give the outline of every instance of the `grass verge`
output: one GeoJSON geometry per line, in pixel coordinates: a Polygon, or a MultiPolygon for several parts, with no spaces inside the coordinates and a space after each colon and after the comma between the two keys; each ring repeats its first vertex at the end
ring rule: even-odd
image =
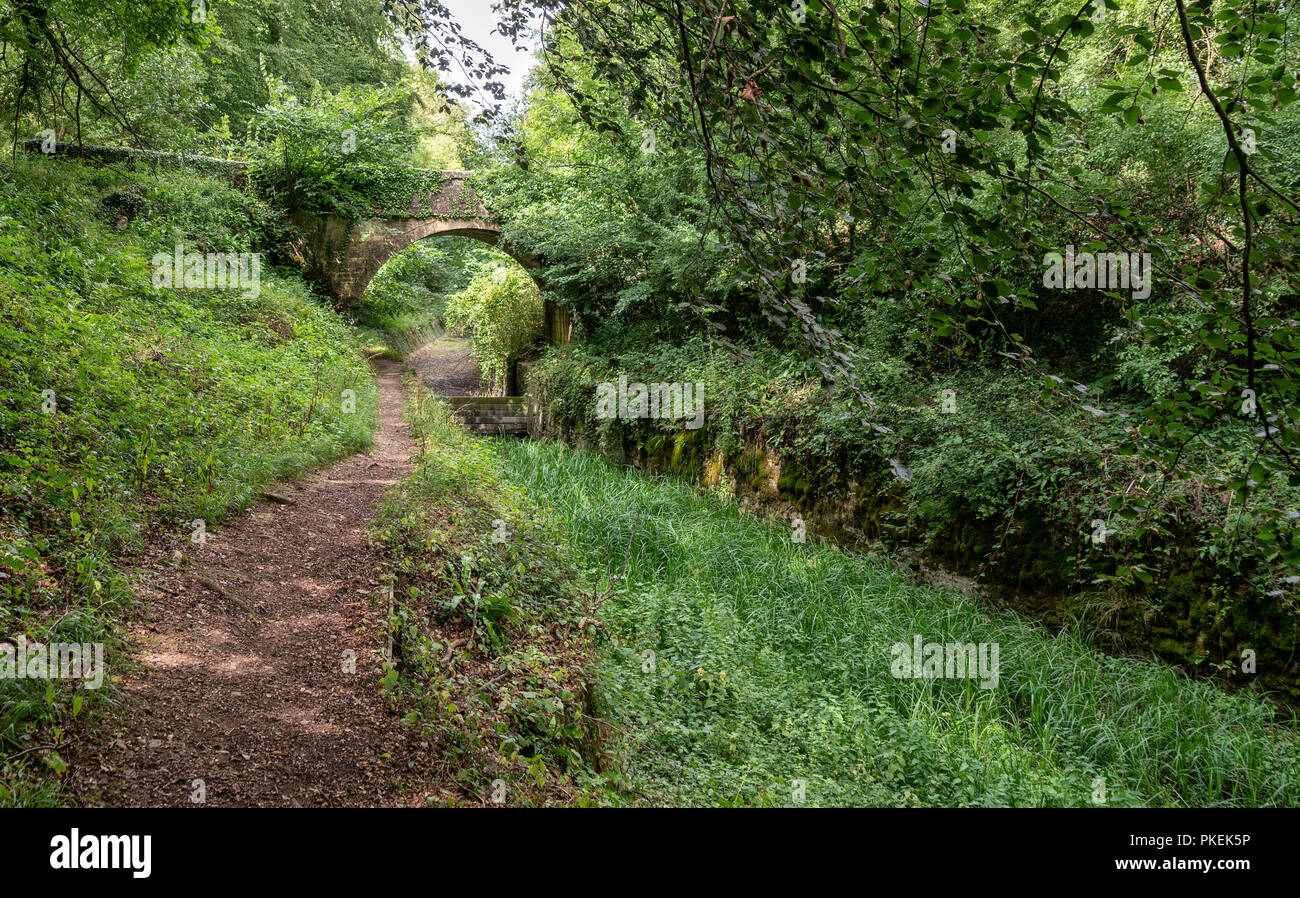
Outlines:
{"type": "Polygon", "coordinates": [[[407,413],[420,448],[418,469],[389,492],[372,531],[383,555],[378,601],[389,603],[391,652],[383,687],[394,708],[436,745],[445,761],[437,776],[445,785],[439,803],[449,806],[475,804],[520,806],[588,804],[599,797],[579,783],[587,781],[584,672],[589,656],[586,619],[590,604],[581,576],[565,556],[566,541],[558,522],[505,477],[500,455],[492,443],[465,433],[452,419],[448,404],[418,390],[407,413]]]}
{"type": "Polygon", "coordinates": [[[1300,752],[1294,720],[1258,696],[1232,695],[1156,662],[1103,655],[1074,632],[1053,633],[1014,612],[992,609],[959,592],[908,584],[888,565],[822,543],[793,541],[791,531],[745,516],[735,506],[697,496],[687,485],[619,469],[595,455],[551,444],[503,443],[509,477],[559,516],[574,565],[628,571],[601,613],[604,639],[594,677],[593,715],[605,722],[610,738],[600,780],[612,801],[678,805],[1058,806],[1251,806],[1300,804],[1300,752]],[[893,677],[894,644],[910,645],[917,634],[927,642],[999,645],[998,684],[986,690],[976,679],[893,677]]]}

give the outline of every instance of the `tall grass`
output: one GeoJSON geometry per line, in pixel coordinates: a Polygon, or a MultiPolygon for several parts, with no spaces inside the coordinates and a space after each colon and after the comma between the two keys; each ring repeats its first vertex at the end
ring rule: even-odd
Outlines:
{"type": "Polygon", "coordinates": [[[640,801],[694,805],[738,804],[1082,806],[1086,805],[1245,806],[1300,804],[1300,759],[1293,716],[1281,714],[1259,696],[1231,695],[1157,663],[1096,653],[1077,633],[1054,634],[1014,613],[991,608],[960,592],[910,585],[891,566],[821,544],[794,542],[790,530],[744,516],[733,506],[695,495],[688,486],[619,469],[594,455],[536,443],[502,443],[510,475],[564,519],[577,557],[591,569],[628,572],[600,613],[610,637],[595,668],[603,719],[619,736],[616,781],[640,801]],[[904,679],[891,676],[891,645],[911,642],[915,633],[928,642],[998,643],[1000,682],[991,690],[970,679],[904,679]]]}

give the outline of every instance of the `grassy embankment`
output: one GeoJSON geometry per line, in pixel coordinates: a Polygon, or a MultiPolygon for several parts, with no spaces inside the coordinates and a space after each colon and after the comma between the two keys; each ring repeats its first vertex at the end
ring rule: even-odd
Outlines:
{"type": "MultiPolygon", "coordinates": [[[[130,558],[146,541],[187,537],[197,519],[214,526],[269,485],[366,446],[373,427],[376,392],[361,348],[340,318],[291,274],[262,267],[258,292],[153,287],[151,257],[182,242],[187,252],[251,253],[276,225],[270,210],[225,184],[188,173],[153,173],[121,167],[88,168],[63,159],[21,160],[0,172],[0,636],[48,642],[106,643],[108,673],[119,673],[124,659],[120,625],[137,602],[126,576],[130,558]]],[[[116,701],[112,678],[98,691],[63,682],[13,678],[0,681],[0,805],[57,803],[64,745],[85,721],[116,701]]]]}
{"type": "Polygon", "coordinates": [[[1043,391],[1043,381],[994,362],[929,371],[897,348],[899,323],[884,310],[863,341],[872,350],[861,368],[863,386],[878,399],[868,418],[842,392],[834,397],[804,360],[756,339],[753,360],[740,361],[698,339],[675,344],[642,329],[608,328],[580,342],[551,350],[530,374],[530,386],[547,413],[552,431],[572,443],[595,446],[616,459],[631,458],[646,469],[734,487],[737,497],[772,515],[801,514],[810,531],[855,548],[908,554],[969,577],[1053,629],[1083,620],[1099,644],[1118,654],[1148,654],[1236,687],[1275,693],[1294,707],[1300,700],[1300,668],[1295,663],[1300,617],[1296,603],[1293,537],[1286,531],[1270,544],[1255,527],[1260,508],[1292,519],[1300,488],[1274,476],[1252,503],[1244,503],[1227,487],[1250,466],[1252,430],[1240,421],[1223,425],[1241,447],[1238,453],[1188,446],[1182,458],[1196,457],[1197,476],[1164,478],[1163,470],[1129,454],[1138,415],[1098,414],[1094,400],[1122,410],[1124,399],[1067,379],[1056,396],[1043,391]],[[696,431],[653,420],[595,418],[593,399],[601,382],[617,382],[621,373],[641,382],[699,382],[705,387],[703,426],[696,431]],[[1125,505],[1145,501],[1143,512],[1125,505]]]}
{"type": "Polygon", "coordinates": [[[606,639],[595,672],[596,712],[614,735],[609,797],[690,805],[786,805],[802,781],[808,805],[1094,805],[1266,805],[1300,804],[1300,750],[1294,722],[1258,696],[1232,695],[1162,664],[1102,654],[1073,632],[1055,634],[1014,612],[994,610],[959,592],[908,584],[887,563],[815,542],[795,543],[790,530],[745,516],[734,505],[696,496],[687,485],[616,468],[594,454],[534,443],[508,442],[507,476],[558,515],[573,564],[597,570],[627,568],[627,578],[600,610],[606,639]],[[974,679],[904,679],[891,676],[892,645],[911,642],[917,633],[927,642],[995,643],[1000,647],[998,685],[986,690],[974,679]]]}

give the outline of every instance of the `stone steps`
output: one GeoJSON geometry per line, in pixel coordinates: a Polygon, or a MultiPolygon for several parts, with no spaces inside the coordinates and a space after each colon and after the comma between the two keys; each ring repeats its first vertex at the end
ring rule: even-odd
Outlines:
{"type": "Polygon", "coordinates": [[[535,412],[530,398],[525,396],[499,397],[467,397],[445,396],[445,400],[452,405],[455,419],[471,432],[490,434],[500,433],[528,435],[535,412]]]}

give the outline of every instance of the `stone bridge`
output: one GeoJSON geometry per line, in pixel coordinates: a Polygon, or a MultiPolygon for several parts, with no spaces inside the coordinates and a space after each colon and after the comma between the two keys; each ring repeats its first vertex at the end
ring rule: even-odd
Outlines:
{"type": "MultiPolygon", "coordinates": [[[[336,216],[295,215],[293,221],[300,235],[294,248],[308,277],[342,308],[357,303],[372,279],[388,260],[415,241],[444,235],[469,237],[497,247],[501,236],[499,225],[476,197],[471,184],[472,171],[443,171],[439,189],[415,194],[401,214],[381,213],[358,221],[336,216]]],[[[246,179],[248,163],[193,155],[114,147],[83,146],[62,141],[47,147],[39,140],[23,141],[23,149],[34,155],[55,154],[100,164],[146,164],[152,167],[192,169],[242,185],[246,179]]],[[[573,333],[568,309],[544,298],[543,335],[553,343],[568,343],[573,333]]],[[[533,272],[540,268],[536,260],[522,252],[502,244],[500,248],[533,272]]]]}
{"type": "MultiPolygon", "coordinates": [[[[306,214],[295,215],[293,223],[300,235],[296,247],[310,278],[343,308],[360,301],[369,283],[387,261],[416,241],[442,236],[464,236],[497,247],[534,273],[540,265],[526,253],[501,243],[500,227],[475,194],[469,171],[443,171],[440,189],[416,192],[401,214],[384,213],[358,220],[334,216],[319,217],[306,214]]],[[[552,343],[568,343],[572,336],[568,309],[544,298],[544,334],[552,343]]]]}
{"type": "MultiPolygon", "coordinates": [[[[349,307],[361,299],[370,282],[388,260],[416,241],[441,236],[460,236],[478,240],[506,252],[537,277],[538,262],[526,253],[501,243],[501,228],[473,192],[470,171],[443,171],[439,188],[416,193],[399,215],[390,210],[357,220],[332,215],[324,217],[301,213],[291,217],[298,234],[293,249],[307,276],[340,307],[349,307]]],[[[100,164],[124,163],[197,170],[242,185],[246,180],[248,163],[199,156],[115,147],[95,147],[64,143],[47,146],[37,139],[24,142],[24,149],[33,154],[58,154],[100,164]]],[[[471,431],[494,433],[528,433],[539,417],[535,404],[526,396],[476,398],[450,397],[457,418],[471,431]]],[[[568,309],[546,298],[543,287],[544,316],[541,336],[553,343],[570,343],[572,328],[568,309]]]]}

